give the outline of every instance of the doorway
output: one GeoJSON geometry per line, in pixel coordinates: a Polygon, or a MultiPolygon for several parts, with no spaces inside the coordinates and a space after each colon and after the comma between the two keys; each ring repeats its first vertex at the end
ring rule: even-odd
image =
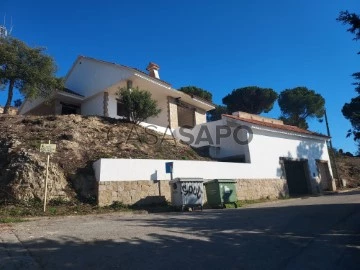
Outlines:
{"type": "Polygon", "coordinates": [[[331,191],[332,189],[332,178],[330,172],[329,166],[327,161],[317,160],[317,166],[319,174],[320,179],[320,183],[322,190],[327,191],[331,191]]]}
{"type": "Polygon", "coordinates": [[[284,164],[285,173],[290,196],[294,196],[305,195],[310,193],[309,188],[308,181],[309,183],[309,178],[308,171],[309,173],[308,165],[308,161],[306,160],[285,160],[287,159],[283,160],[284,164]]]}

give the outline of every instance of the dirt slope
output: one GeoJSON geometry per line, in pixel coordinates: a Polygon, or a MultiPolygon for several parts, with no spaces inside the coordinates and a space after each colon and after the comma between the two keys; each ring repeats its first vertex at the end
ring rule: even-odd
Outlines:
{"type": "Polygon", "coordinates": [[[359,187],[360,185],[360,157],[356,157],[340,156],[340,154],[337,158],[337,163],[340,175],[341,178],[346,180],[347,183],[347,187],[359,187]]]}
{"type": "Polygon", "coordinates": [[[93,162],[100,158],[134,158],[202,160],[207,159],[200,156],[188,146],[174,141],[170,136],[166,136],[164,141],[162,134],[147,130],[138,126],[134,130],[134,125],[109,118],[91,116],[87,117],[76,115],[67,116],[0,116],[0,198],[9,197],[14,197],[18,199],[42,198],[44,186],[44,176],[46,168],[46,154],[39,152],[40,143],[46,143],[50,140],[57,145],[57,152],[51,157],[49,194],[50,198],[62,197],[68,199],[72,199],[77,196],[84,198],[94,198],[96,185],[92,168],[93,162]]]}

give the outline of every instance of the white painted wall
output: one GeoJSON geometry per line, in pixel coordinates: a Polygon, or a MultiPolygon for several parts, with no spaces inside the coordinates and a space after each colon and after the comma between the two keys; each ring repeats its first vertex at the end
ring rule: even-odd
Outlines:
{"type": "Polygon", "coordinates": [[[279,178],[273,170],[267,168],[259,170],[259,168],[253,164],[203,161],[165,160],[139,159],[100,159],[93,164],[97,181],[126,181],[149,180],[170,180],[170,174],[165,174],[165,162],[174,162],[174,170],[173,177],[198,177],[206,179],[252,179],[279,178]]]}
{"type": "Polygon", "coordinates": [[[102,92],[92,97],[87,100],[83,101],[83,102],[81,105],[81,114],[84,115],[95,115],[102,116],[104,115],[104,111],[103,107],[104,103],[104,95],[102,92]]]}
{"type": "MultiPolygon", "coordinates": [[[[308,160],[311,177],[317,177],[318,173],[315,160],[319,159],[328,161],[330,166],[330,161],[325,138],[312,136],[308,136],[289,132],[272,129],[265,129],[259,126],[243,122],[224,119],[197,126],[191,130],[186,130],[187,133],[191,132],[194,137],[198,137],[201,127],[207,126],[210,135],[208,137],[204,132],[202,138],[210,137],[213,142],[204,142],[196,143],[196,139],[191,145],[196,147],[211,145],[218,148],[210,148],[214,158],[221,158],[229,156],[242,155],[246,155],[246,161],[254,165],[260,170],[266,171],[269,177],[275,176],[280,178],[282,173],[279,161],[280,157],[298,159],[302,158],[308,160]],[[253,133],[253,137],[249,144],[241,145],[234,140],[234,129],[240,124],[249,127],[253,133]],[[231,136],[226,138],[222,138],[217,141],[216,129],[226,125],[231,127],[231,136]]],[[[181,134],[180,129],[175,130],[176,137],[188,143],[189,139],[181,134]]],[[[245,141],[246,133],[237,133],[238,137],[241,141],[245,141]]],[[[225,130],[220,133],[224,134],[225,130]]],[[[329,165],[331,174],[331,168],[329,165]]]]}
{"type": "Polygon", "coordinates": [[[109,117],[116,118],[120,118],[117,114],[117,98],[119,98],[115,95],[117,94],[113,94],[109,93],[108,108],[109,117]]]}
{"type": "Polygon", "coordinates": [[[242,130],[238,131],[240,132],[235,131],[236,127],[232,126],[228,126],[227,122],[224,119],[216,121],[207,123],[195,126],[192,130],[186,129],[176,129],[173,134],[178,138],[182,140],[186,143],[193,141],[194,142],[190,144],[194,147],[201,147],[209,145],[215,147],[211,149],[211,156],[214,158],[219,158],[219,159],[227,157],[234,156],[244,155],[247,163],[250,163],[251,159],[249,152],[249,145],[247,144],[240,145],[235,141],[234,136],[237,136],[238,140],[246,142],[247,137],[247,133],[242,130]],[[231,135],[226,137],[220,137],[222,136],[229,132],[229,130],[231,135]],[[194,137],[189,139],[189,135],[185,135],[184,132],[189,133],[194,137]],[[208,129],[209,133],[206,133],[208,129]],[[217,136],[218,133],[221,136],[217,136]]]}
{"type": "Polygon", "coordinates": [[[40,97],[33,100],[29,100],[27,99],[21,107],[19,111],[20,116],[21,115],[25,114],[37,106],[46,101],[45,100],[45,99],[41,97],[40,97]]]}
{"type": "Polygon", "coordinates": [[[249,145],[251,156],[251,163],[257,164],[272,168],[278,172],[276,172],[277,176],[281,177],[281,171],[277,164],[280,157],[283,157],[295,159],[308,159],[308,163],[311,175],[311,177],[319,177],[316,165],[316,159],[324,160],[328,161],[331,175],[332,175],[329,156],[325,138],[317,140],[303,137],[297,137],[293,135],[285,134],[281,134],[269,131],[253,128],[254,132],[254,136],[252,141],[249,145]]]}
{"type": "Polygon", "coordinates": [[[133,75],[130,71],[122,67],[85,58],[80,58],[69,77],[67,79],[64,86],[78,93],[87,97],[91,96],[113,85],[121,80],[125,80],[129,78],[133,75]]]}
{"type": "MultiPolygon", "coordinates": [[[[160,96],[153,95],[152,98],[158,101],[158,106],[161,110],[161,111],[157,117],[151,117],[146,120],[146,123],[165,128],[168,126],[168,119],[167,96],[160,96]]],[[[117,114],[117,98],[116,94],[111,94],[110,92],[109,96],[108,107],[109,117],[116,118],[120,118],[117,114]]]]}
{"type": "Polygon", "coordinates": [[[157,101],[157,105],[161,110],[161,111],[158,116],[154,117],[151,117],[146,120],[146,122],[152,124],[164,127],[166,127],[169,125],[168,114],[168,100],[166,95],[160,95],[152,94],[152,98],[157,101]]]}

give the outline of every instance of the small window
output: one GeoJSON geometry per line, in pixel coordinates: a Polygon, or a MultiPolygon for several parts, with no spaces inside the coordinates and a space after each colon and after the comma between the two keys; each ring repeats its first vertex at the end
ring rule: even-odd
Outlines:
{"type": "Polygon", "coordinates": [[[132,86],[133,84],[131,80],[128,80],[127,83],[127,89],[132,89],[132,86]]]}
{"type": "Polygon", "coordinates": [[[120,116],[126,117],[126,112],[124,108],[124,106],[122,102],[118,101],[117,104],[117,115],[120,116]]]}

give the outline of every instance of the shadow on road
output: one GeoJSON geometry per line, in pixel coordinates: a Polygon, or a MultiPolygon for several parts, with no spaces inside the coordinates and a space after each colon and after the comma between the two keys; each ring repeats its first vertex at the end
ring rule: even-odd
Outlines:
{"type": "MultiPolygon", "coordinates": [[[[54,240],[47,239],[29,240],[22,243],[31,251],[31,254],[44,269],[107,269],[111,268],[124,269],[288,269],[358,269],[360,262],[360,204],[336,204],[334,205],[322,205],[275,207],[256,209],[243,209],[213,210],[201,212],[154,215],[131,218],[114,218],[119,225],[119,232],[130,225],[140,231],[148,229],[158,228],[157,233],[151,232],[142,238],[131,236],[120,238],[112,237],[108,240],[97,240],[97,236],[93,235],[93,241],[84,243],[82,239],[65,237],[54,240]]],[[[23,248],[17,245],[6,246],[15,253],[23,248]]],[[[103,230],[107,230],[105,220],[103,230]]]]}

